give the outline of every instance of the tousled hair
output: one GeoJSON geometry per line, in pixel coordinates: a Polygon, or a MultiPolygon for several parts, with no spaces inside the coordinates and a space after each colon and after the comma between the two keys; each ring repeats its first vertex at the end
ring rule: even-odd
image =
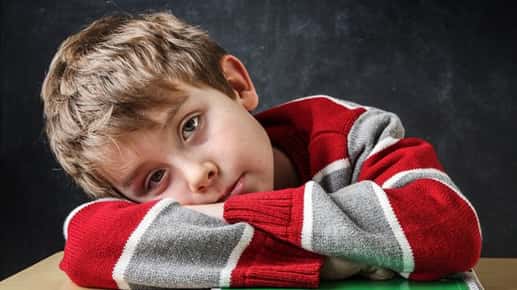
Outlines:
{"type": "Polygon", "coordinates": [[[138,15],[123,15],[107,16],[95,21],[79,32],[70,36],[62,42],[52,61],[42,86],[41,95],[44,105],[45,128],[50,147],[57,160],[64,170],[91,197],[122,196],[99,172],[98,166],[103,157],[100,148],[112,142],[125,133],[155,125],[153,121],[145,116],[145,111],[172,103],[167,93],[176,90],[175,82],[182,81],[195,86],[210,86],[233,98],[234,94],[220,67],[220,60],[227,52],[211,39],[205,31],[184,22],[167,12],[157,12],[138,15]]]}

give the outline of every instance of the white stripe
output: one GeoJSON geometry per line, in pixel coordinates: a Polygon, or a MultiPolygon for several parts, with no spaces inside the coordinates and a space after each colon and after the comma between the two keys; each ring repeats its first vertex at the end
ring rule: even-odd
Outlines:
{"type": "Polygon", "coordinates": [[[386,194],[383,189],[375,183],[371,182],[375,193],[378,199],[384,214],[385,218],[389,225],[402,251],[403,268],[402,271],[404,273],[409,273],[413,272],[414,268],[414,258],[412,250],[409,243],[397,218],[390,204],[386,194]]]}
{"type": "Polygon", "coordinates": [[[362,108],[368,110],[372,108],[370,107],[361,105],[348,101],[346,101],[328,96],[329,95],[312,95],[314,96],[309,96],[295,99],[277,106],[279,107],[288,104],[302,101],[311,99],[322,98],[328,99],[328,100],[333,102],[334,103],[344,107],[348,109],[353,110],[358,108],[362,108]]]}
{"type": "Polygon", "coordinates": [[[121,201],[130,202],[128,201],[123,199],[115,198],[102,198],[86,203],[85,203],[77,207],[68,214],[70,215],[67,216],[63,225],[63,234],[66,241],[68,237],[68,230],[69,224],[73,217],[80,211],[86,207],[93,204],[101,202],[116,201],[121,201]]]}
{"type": "Polygon", "coordinates": [[[465,280],[469,289],[470,290],[484,290],[484,289],[479,279],[474,270],[467,272],[465,272],[466,276],[465,280]]]}
{"type": "MultiPolygon", "coordinates": [[[[400,180],[409,175],[415,175],[420,178],[424,178],[431,179],[433,175],[438,175],[452,184],[452,181],[447,174],[437,169],[433,168],[420,168],[416,169],[412,169],[399,172],[391,177],[383,183],[382,188],[386,188],[390,189],[394,187],[400,180]]],[[[408,183],[413,181],[416,179],[410,179],[408,183]]],[[[407,183],[399,185],[404,187],[407,183]]],[[[458,189],[454,189],[455,193],[459,191],[458,189]]]]}
{"type": "Polygon", "coordinates": [[[350,101],[345,101],[343,100],[330,97],[328,97],[329,99],[330,100],[337,104],[338,104],[346,108],[350,109],[354,110],[352,109],[362,108],[366,110],[369,110],[373,107],[361,105],[350,101]]]}
{"type": "Polygon", "coordinates": [[[448,187],[458,195],[462,200],[466,202],[466,203],[470,208],[474,214],[477,222],[478,230],[480,234],[480,238],[482,239],[482,231],[479,219],[477,212],[471,203],[455,186],[453,187],[450,185],[446,183],[441,180],[433,178],[429,178],[439,182],[448,187]]]}
{"type": "Polygon", "coordinates": [[[220,274],[219,285],[221,287],[230,287],[231,279],[231,273],[235,268],[241,256],[244,251],[249,245],[254,235],[254,229],[249,224],[245,224],[245,228],[240,240],[233,250],[225,266],[222,270],[220,274]]]}
{"type": "MultiPolygon", "coordinates": [[[[416,174],[420,179],[425,178],[434,180],[446,186],[460,197],[470,208],[474,214],[476,219],[479,232],[482,239],[482,231],[478,215],[475,209],[468,199],[464,196],[448,175],[441,171],[434,168],[422,168],[420,169],[415,169],[403,171],[398,173],[394,175],[383,183],[382,188],[387,188],[385,189],[393,188],[394,185],[398,183],[398,181],[408,175],[412,174],[416,174]],[[436,178],[431,175],[439,175],[443,180],[436,178]],[[421,177],[426,175],[430,177],[421,177]]],[[[413,179],[409,181],[414,181],[413,179]]],[[[404,184],[400,186],[404,186],[404,184]]]]}
{"type": "Polygon", "coordinates": [[[346,159],[339,159],[331,163],[322,169],[317,173],[313,176],[312,180],[313,180],[319,183],[323,178],[325,176],[332,173],[333,172],[350,167],[350,163],[348,158],[344,158],[346,159]]]}
{"type": "Polygon", "coordinates": [[[123,251],[116,264],[113,270],[112,277],[117,284],[118,289],[130,289],[129,285],[124,278],[124,274],[129,263],[136,249],[140,240],[146,231],[160,213],[167,207],[171,204],[175,202],[174,200],[169,198],[165,198],[156,203],[146,214],[142,220],[137,227],[130,236],[125,245],[123,251]]]}
{"type": "Polygon", "coordinates": [[[312,242],[313,228],[313,206],[312,202],[313,190],[315,182],[310,181],[306,183],[304,193],[303,217],[302,228],[302,233],[301,242],[302,248],[313,252],[312,242]]]}
{"type": "Polygon", "coordinates": [[[368,155],[366,159],[366,160],[375,154],[397,143],[400,139],[391,137],[392,136],[389,136],[379,141],[368,155]]]}

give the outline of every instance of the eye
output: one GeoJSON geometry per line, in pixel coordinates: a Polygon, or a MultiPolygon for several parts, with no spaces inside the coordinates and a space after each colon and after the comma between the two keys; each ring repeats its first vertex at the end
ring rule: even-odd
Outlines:
{"type": "Polygon", "coordinates": [[[150,191],[159,186],[160,184],[163,180],[167,172],[166,169],[160,169],[153,171],[149,176],[145,185],[145,188],[146,192],[150,191]]]}
{"type": "Polygon", "coordinates": [[[198,127],[199,125],[199,115],[197,115],[190,118],[185,122],[184,123],[181,129],[181,135],[184,141],[185,140],[186,140],[190,138],[190,137],[198,127]]]}

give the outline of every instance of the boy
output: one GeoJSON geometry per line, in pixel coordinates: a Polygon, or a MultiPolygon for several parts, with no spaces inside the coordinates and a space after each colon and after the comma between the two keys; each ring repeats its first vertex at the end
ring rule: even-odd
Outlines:
{"type": "Polygon", "coordinates": [[[317,287],[320,278],[337,279],[360,273],[373,279],[389,278],[393,271],[409,279],[428,280],[471,268],[479,258],[481,241],[479,223],[474,209],[444,172],[431,146],[423,140],[403,137],[404,129],[395,114],[322,96],[299,99],[253,116],[249,113],[257,107],[258,97],[246,67],[235,57],[228,54],[200,30],[182,22],[166,12],[147,15],[103,18],[64,41],[53,59],[42,89],[49,142],[56,157],[67,173],[93,197],[117,197],[99,199],[76,208],[65,221],[65,254],[60,266],[78,285],[108,288],[195,288],[252,286],[317,287]]]}

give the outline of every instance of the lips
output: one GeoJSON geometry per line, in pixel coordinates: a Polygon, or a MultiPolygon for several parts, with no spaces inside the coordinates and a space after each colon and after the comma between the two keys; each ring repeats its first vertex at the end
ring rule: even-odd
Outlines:
{"type": "Polygon", "coordinates": [[[225,194],[218,200],[218,202],[222,202],[224,201],[231,196],[238,195],[242,193],[244,188],[244,175],[241,175],[237,180],[230,188],[226,190],[225,194]]]}

